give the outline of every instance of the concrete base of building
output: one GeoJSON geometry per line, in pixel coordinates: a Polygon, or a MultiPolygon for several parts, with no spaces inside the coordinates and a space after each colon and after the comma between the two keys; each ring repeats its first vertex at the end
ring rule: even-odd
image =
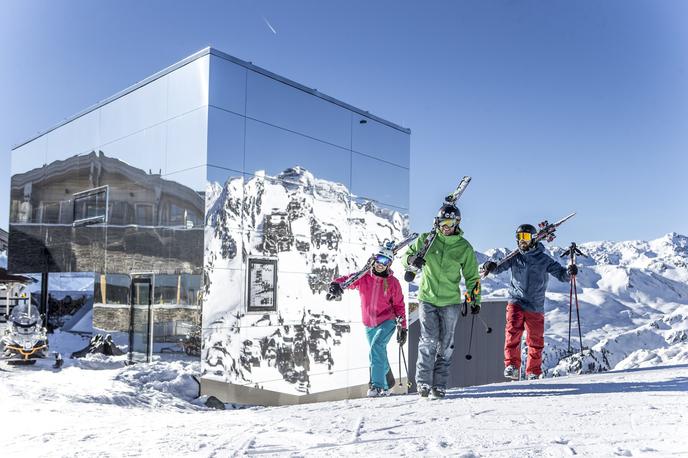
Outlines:
{"type": "MultiPolygon", "coordinates": [[[[229,403],[249,405],[274,406],[304,404],[318,402],[362,398],[367,396],[368,384],[359,385],[316,393],[301,395],[288,394],[252,387],[227,383],[201,377],[201,395],[213,396],[225,403],[229,403]]],[[[407,378],[402,378],[400,388],[398,380],[396,385],[392,390],[392,394],[407,394],[407,378]]]]}

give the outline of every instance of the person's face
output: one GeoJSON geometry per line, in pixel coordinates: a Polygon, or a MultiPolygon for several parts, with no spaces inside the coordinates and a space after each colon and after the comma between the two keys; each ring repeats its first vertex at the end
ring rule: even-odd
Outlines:
{"type": "Polygon", "coordinates": [[[384,272],[387,268],[388,267],[384,265],[377,262],[376,261],[373,265],[374,270],[378,273],[380,273],[384,272]]]}
{"type": "Polygon", "coordinates": [[[381,273],[385,271],[392,263],[392,259],[382,255],[378,254],[374,259],[373,268],[377,273],[381,273]]]}
{"type": "Polygon", "coordinates": [[[456,227],[458,224],[457,220],[450,219],[446,219],[439,222],[439,229],[443,235],[447,236],[455,234],[456,227]]]}
{"type": "Polygon", "coordinates": [[[531,246],[532,240],[532,234],[525,232],[521,233],[517,233],[517,244],[519,249],[523,251],[527,251],[531,246]]]}

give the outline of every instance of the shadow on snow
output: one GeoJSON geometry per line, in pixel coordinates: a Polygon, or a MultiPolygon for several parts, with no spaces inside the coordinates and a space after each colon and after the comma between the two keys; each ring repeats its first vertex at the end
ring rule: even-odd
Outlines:
{"type": "MultiPolygon", "coordinates": [[[[688,377],[677,377],[666,380],[656,381],[625,381],[615,382],[611,381],[597,382],[588,379],[579,383],[557,383],[550,379],[545,383],[516,383],[512,385],[490,385],[464,388],[447,392],[447,398],[453,399],[470,398],[528,397],[582,395],[580,394],[602,393],[664,392],[688,392],[688,377]]],[[[605,372],[605,374],[619,374],[650,371],[662,369],[679,368],[688,368],[688,364],[669,366],[661,366],[649,368],[638,368],[619,371],[605,372]]],[[[562,378],[562,382],[575,381],[572,376],[562,378]]]]}

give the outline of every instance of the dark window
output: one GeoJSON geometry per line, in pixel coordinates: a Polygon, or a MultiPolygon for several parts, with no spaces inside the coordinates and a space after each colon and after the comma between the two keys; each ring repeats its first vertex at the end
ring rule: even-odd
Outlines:
{"type": "Polygon", "coordinates": [[[185,209],[174,204],[171,204],[169,210],[169,224],[173,226],[186,226],[186,213],[185,209]]]}
{"type": "Polygon", "coordinates": [[[143,226],[153,226],[153,209],[152,205],[148,204],[136,204],[136,224],[143,226]]]}
{"type": "Polygon", "coordinates": [[[42,224],[59,224],[60,208],[60,204],[57,202],[43,202],[42,224]]]}
{"type": "Polygon", "coordinates": [[[106,222],[107,208],[107,201],[108,191],[107,186],[104,186],[74,194],[74,203],[73,216],[74,224],[93,224],[106,222]]]}
{"type": "Polygon", "coordinates": [[[110,206],[109,225],[125,225],[133,223],[133,217],[134,211],[132,205],[127,202],[118,201],[120,202],[110,202],[110,206]]]}

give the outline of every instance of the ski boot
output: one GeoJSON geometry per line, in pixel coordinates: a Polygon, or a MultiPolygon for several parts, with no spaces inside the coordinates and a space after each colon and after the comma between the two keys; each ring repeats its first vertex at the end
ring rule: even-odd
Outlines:
{"type": "Polygon", "coordinates": [[[514,366],[512,365],[508,365],[504,370],[504,376],[506,379],[513,380],[519,380],[520,374],[519,375],[519,370],[514,366]]]}
{"type": "Polygon", "coordinates": [[[525,380],[536,380],[540,378],[541,378],[541,376],[536,374],[531,373],[527,373],[525,378],[527,379],[525,380]]]}
{"type": "Polygon", "coordinates": [[[446,393],[445,389],[436,387],[433,387],[430,394],[430,399],[433,400],[437,400],[442,399],[444,398],[446,393]]]}
{"type": "Polygon", "coordinates": [[[378,397],[387,396],[391,395],[390,390],[377,387],[373,386],[373,387],[369,388],[367,392],[367,397],[373,398],[374,397],[378,397]]]}
{"type": "Polygon", "coordinates": [[[422,384],[418,386],[418,393],[421,399],[428,399],[431,390],[429,386],[424,384],[422,384]]]}

